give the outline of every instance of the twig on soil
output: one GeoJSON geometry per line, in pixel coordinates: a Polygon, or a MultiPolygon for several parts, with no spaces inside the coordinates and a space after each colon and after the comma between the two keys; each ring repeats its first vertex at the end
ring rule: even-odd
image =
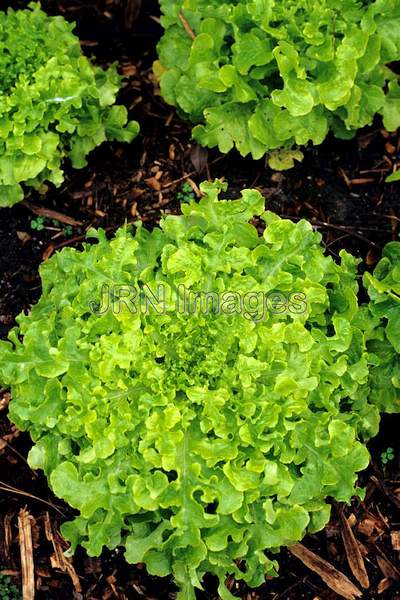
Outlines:
{"type": "Polygon", "coordinates": [[[381,217],[386,218],[391,220],[395,220],[396,222],[400,222],[400,218],[394,215],[383,214],[374,212],[371,212],[372,215],[381,217]]]}
{"type": "Polygon", "coordinates": [[[37,473],[30,467],[28,462],[24,456],[16,449],[12,446],[11,441],[20,435],[20,431],[16,429],[10,433],[0,437],[0,452],[7,447],[11,451],[21,460],[27,465],[34,477],[37,477],[37,473]]]}
{"type": "Polygon", "coordinates": [[[317,221],[313,219],[311,222],[312,225],[317,228],[320,227],[328,228],[339,231],[348,233],[351,236],[355,237],[368,244],[378,249],[379,249],[379,245],[364,236],[353,229],[362,229],[360,228],[355,228],[344,226],[331,224],[329,223],[317,221]]]}
{"type": "Polygon", "coordinates": [[[0,490],[10,493],[24,496],[45,504],[50,507],[56,511],[62,516],[66,518],[65,513],[54,504],[39,497],[14,487],[0,480],[0,490]]]}
{"type": "MultiPolygon", "coordinates": [[[[365,185],[370,183],[374,183],[376,180],[373,178],[358,178],[350,179],[344,170],[340,167],[339,168],[339,172],[342,178],[346,184],[349,188],[353,185],[365,185]]],[[[373,171],[369,171],[367,172],[371,172],[373,171]]]]}
{"type": "MultiPolygon", "coordinates": [[[[21,432],[14,426],[13,425],[9,433],[5,434],[4,436],[0,436],[0,452],[6,448],[7,447],[11,447],[11,442],[20,435],[21,432]]],[[[16,451],[15,451],[18,456],[20,454],[16,451]]]]}
{"type": "Polygon", "coordinates": [[[18,518],[19,539],[21,560],[23,600],[34,600],[35,594],[35,587],[34,566],[33,555],[32,532],[32,524],[33,518],[26,509],[21,509],[18,518]]]}
{"type": "Polygon", "coordinates": [[[355,537],[348,521],[343,512],[343,508],[341,506],[337,506],[340,521],[342,538],[346,553],[348,563],[353,574],[363,588],[368,589],[370,585],[368,575],[365,566],[364,559],[361,553],[359,544],[355,537]]]}
{"type": "Polygon", "coordinates": [[[327,561],[321,558],[305,547],[302,544],[298,543],[288,548],[289,552],[300,560],[310,569],[319,575],[328,587],[347,600],[354,600],[363,596],[361,591],[342,573],[334,567],[327,561]]]}
{"type": "Polygon", "coordinates": [[[375,182],[375,179],[373,178],[356,178],[350,180],[350,185],[364,185],[375,182]]]}
{"type": "MultiPolygon", "coordinates": [[[[185,181],[194,176],[196,176],[197,172],[198,171],[194,170],[185,175],[162,186],[160,191],[163,191],[167,189],[185,181]]],[[[212,162],[208,163],[208,166],[212,166],[224,159],[227,158],[223,155],[219,157],[218,157],[214,160],[212,162]]]]}
{"type": "MultiPolygon", "coordinates": [[[[376,243],[354,230],[380,231],[374,228],[369,228],[353,226],[348,226],[333,224],[326,222],[316,220],[312,218],[311,225],[315,228],[327,228],[339,231],[346,233],[349,237],[353,236],[378,249],[380,249],[378,244],[376,243]]],[[[285,215],[280,215],[281,217],[296,221],[303,219],[300,217],[291,216],[285,215]]]]}
{"type": "Polygon", "coordinates": [[[52,526],[49,515],[46,511],[44,518],[44,525],[46,538],[52,544],[54,552],[51,558],[51,564],[54,569],[58,569],[66,573],[70,576],[74,587],[77,594],[81,594],[82,590],[79,578],[72,564],[72,559],[65,557],[63,550],[57,536],[54,535],[52,526]]]}
{"type": "Polygon", "coordinates": [[[196,175],[196,171],[193,171],[181,177],[168,183],[163,186],[162,187],[160,191],[163,191],[180,183],[187,180],[187,179],[196,175]]]}
{"type": "Polygon", "coordinates": [[[400,580],[400,575],[399,571],[389,559],[379,549],[380,556],[377,556],[377,562],[380,569],[383,575],[388,579],[399,582],[400,580]]]}
{"type": "Polygon", "coordinates": [[[387,498],[398,508],[400,508],[400,501],[395,494],[388,489],[384,482],[379,479],[376,476],[372,475],[370,479],[387,498]]]}
{"type": "MultiPolygon", "coordinates": [[[[67,246],[71,246],[75,244],[84,242],[87,238],[87,233],[80,235],[66,240],[57,245],[51,244],[47,247],[43,254],[43,260],[47,260],[54,252],[62,248],[67,246]]],[[[122,225],[118,224],[104,228],[104,231],[112,231],[119,228],[122,225]]],[[[137,218],[136,220],[128,221],[126,222],[126,226],[129,226],[137,222],[137,218]]],[[[88,229],[92,226],[88,225],[88,229]]]]}
{"type": "Polygon", "coordinates": [[[342,235],[339,237],[333,240],[327,244],[325,246],[326,249],[328,249],[333,245],[344,239],[346,239],[349,237],[351,237],[351,234],[347,234],[349,233],[342,235]]]}
{"type": "Polygon", "coordinates": [[[156,16],[150,15],[150,17],[148,17],[159,25],[161,24],[161,22],[160,18],[156,16]]]}
{"type": "Polygon", "coordinates": [[[3,530],[2,549],[5,560],[6,558],[5,564],[9,563],[10,557],[10,549],[12,541],[12,530],[11,526],[12,516],[13,515],[7,514],[3,516],[3,530]]]}
{"type": "Polygon", "coordinates": [[[38,207],[34,205],[26,200],[24,200],[21,204],[27,208],[32,212],[37,215],[49,218],[50,219],[54,219],[64,224],[72,226],[81,226],[82,222],[76,220],[68,216],[53,210],[42,207],[38,207]]]}

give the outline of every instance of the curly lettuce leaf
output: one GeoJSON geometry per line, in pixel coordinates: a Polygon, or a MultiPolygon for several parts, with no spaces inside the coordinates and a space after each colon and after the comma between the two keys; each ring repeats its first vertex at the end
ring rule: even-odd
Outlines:
{"type": "Polygon", "coordinates": [[[150,232],[139,225],[133,233],[122,227],[110,242],[102,230],[89,232],[98,242],[85,245],[83,252],[66,247],[41,266],[42,296],[28,314],[21,314],[8,342],[0,342],[0,381],[11,388],[10,417],[20,429],[29,431],[35,443],[29,463],[45,472],[54,491],[79,512],[78,516],[62,528],[73,549],[80,543],[94,556],[104,547],[124,546],[128,562],[145,562],[150,573],[162,576],[172,574],[180,588],[179,599],[194,598],[206,572],[219,577],[221,598],[232,597],[223,583],[229,574],[256,587],[279,569],[273,554],[325,525],[329,518],[329,497],[348,502],[356,492],[357,473],[368,465],[369,455],[364,442],[378,431],[378,406],[370,400],[370,367],[377,363],[377,354],[368,347],[381,321],[358,303],[357,261],[344,251],[338,264],[324,254],[320,236],[307,221],[293,223],[264,210],[264,198],[255,190],[245,190],[237,201],[218,200],[225,183],[203,183],[201,200],[183,204],[181,216],[164,216],[160,227],[150,232]],[[263,225],[262,235],[251,222],[255,215],[263,225]],[[202,297],[203,292],[213,299],[201,307],[202,297]],[[146,310],[137,303],[145,291],[146,310]],[[224,306],[212,304],[225,294],[224,306]]]}
{"type": "Polygon", "coordinates": [[[391,242],[385,246],[382,258],[375,269],[373,275],[366,273],[364,277],[364,282],[370,297],[370,310],[379,325],[372,333],[369,345],[371,352],[376,354],[376,363],[371,373],[372,399],[377,405],[387,412],[400,412],[400,242],[391,242]]]}
{"type": "Polygon", "coordinates": [[[2,149],[0,161],[0,207],[10,206],[23,199],[23,186],[40,189],[46,181],[58,186],[62,184],[63,178],[62,164],[65,158],[69,158],[76,169],[87,165],[86,156],[97,146],[106,140],[117,140],[129,142],[138,134],[139,126],[135,121],[129,122],[126,107],[113,106],[122,81],[114,65],[105,72],[82,55],[78,38],[72,32],[73,26],[61,17],[49,17],[35,4],[30,4],[30,9],[14,11],[0,12],[0,145],[2,149]]]}
{"type": "MultiPolygon", "coordinates": [[[[162,18],[165,33],[158,46],[159,59],[157,66],[162,94],[167,102],[177,107],[180,114],[194,123],[193,137],[200,143],[227,152],[235,146],[243,157],[250,154],[257,159],[264,155],[282,150],[282,165],[285,161],[285,153],[296,145],[321,144],[330,130],[339,138],[349,139],[361,128],[372,123],[376,114],[382,115],[385,128],[391,131],[400,126],[400,101],[398,77],[387,65],[400,59],[400,6],[397,0],[376,0],[367,3],[356,0],[324,0],[311,7],[307,0],[246,0],[240,3],[226,0],[161,0],[162,18]]],[[[286,161],[286,169],[292,165],[286,161]]]]}

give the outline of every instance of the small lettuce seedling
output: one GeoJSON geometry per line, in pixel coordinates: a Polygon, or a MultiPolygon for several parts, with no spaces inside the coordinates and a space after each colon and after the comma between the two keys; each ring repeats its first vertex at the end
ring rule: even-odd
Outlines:
{"type": "Polygon", "coordinates": [[[358,129],[372,123],[376,114],[382,115],[385,127],[391,132],[400,126],[400,88],[397,74],[390,69],[390,63],[400,59],[400,3],[396,0],[375,0],[367,2],[356,0],[321,0],[315,3],[302,0],[161,0],[162,18],[165,34],[158,46],[159,58],[154,70],[160,78],[162,95],[168,103],[177,107],[180,114],[194,123],[193,138],[201,144],[227,152],[235,146],[243,156],[250,154],[257,159],[269,154],[272,168],[283,169],[291,167],[294,159],[301,160],[302,156],[296,145],[303,146],[309,142],[320,144],[331,130],[336,137],[347,139],[353,137],[358,129]]]}
{"type": "Polygon", "coordinates": [[[99,555],[103,547],[124,547],[127,561],[145,563],[151,575],[172,575],[180,588],[179,600],[193,600],[206,572],[219,578],[219,595],[225,600],[233,598],[224,583],[229,574],[255,587],[279,569],[275,556],[281,547],[301,540],[305,533],[320,530],[331,515],[328,497],[347,503],[356,492],[357,473],[368,465],[369,457],[365,442],[378,431],[379,409],[370,399],[369,366],[379,358],[366,347],[381,322],[358,303],[357,260],[342,250],[339,264],[324,254],[320,236],[306,220],[294,223],[264,210],[264,198],[256,190],[245,190],[237,201],[218,200],[223,183],[203,183],[201,201],[188,197],[180,216],[165,216],[151,233],[138,224],[133,234],[123,227],[110,242],[102,230],[90,233],[98,243],[85,245],[83,252],[67,247],[40,266],[43,294],[29,314],[21,314],[8,342],[0,342],[0,383],[11,386],[10,418],[20,429],[29,431],[35,443],[29,458],[32,467],[44,470],[55,493],[80,513],[62,528],[72,550],[81,543],[91,555],[99,555]],[[258,230],[250,221],[257,215],[258,230]]]}
{"type": "Polygon", "coordinates": [[[381,453],[381,461],[383,465],[386,465],[393,460],[394,460],[395,456],[395,453],[393,448],[392,447],[388,447],[386,450],[381,453]]]}
{"type": "Polygon", "coordinates": [[[0,600],[22,600],[22,596],[20,591],[12,582],[11,578],[0,574],[0,600]]]}
{"type": "Polygon", "coordinates": [[[86,156],[93,149],[106,140],[130,141],[137,135],[139,128],[136,122],[128,120],[126,107],[114,105],[121,82],[115,65],[106,70],[96,67],[82,54],[78,38],[72,32],[73,26],[61,17],[50,17],[41,11],[38,4],[30,4],[30,9],[14,11],[0,12],[0,206],[10,206],[23,199],[23,185],[40,189],[46,181],[59,186],[63,180],[62,162],[67,156],[75,168],[86,166],[86,156]]]}

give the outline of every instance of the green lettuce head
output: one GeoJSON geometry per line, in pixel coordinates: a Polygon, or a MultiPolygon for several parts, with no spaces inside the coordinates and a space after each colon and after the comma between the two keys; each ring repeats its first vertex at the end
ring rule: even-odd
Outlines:
{"type": "Polygon", "coordinates": [[[392,242],[387,244],[383,252],[383,256],[372,275],[367,272],[364,276],[364,283],[367,288],[371,300],[369,306],[371,313],[376,321],[376,326],[371,333],[371,338],[368,344],[370,352],[376,355],[375,365],[371,370],[371,401],[383,411],[388,412],[400,412],[400,242],[392,242]]]}
{"type": "Polygon", "coordinates": [[[158,47],[160,61],[156,65],[156,72],[160,79],[162,95],[167,102],[177,107],[180,114],[195,123],[192,136],[201,144],[227,152],[235,146],[243,156],[250,154],[257,159],[268,153],[272,167],[282,169],[293,166],[293,158],[301,159],[301,153],[293,148],[309,143],[320,144],[331,130],[339,138],[351,138],[359,128],[372,123],[375,114],[381,114],[386,128],[391,131],[400,126],[400,89],[397,75],[385,65],[400,59],[400,3],[396,0],[375,0],[368,2],[357,0],[323,0],[313,3],[307,0],[161,0],[162,18],[165,34],[158,47]]]}
{"type": "Polygon", "coordinates": [[[323,252],[320,235],[305,220],[295,224],[264,210],[264,198],[255,190],[244,190],[240,199],[231,201],[217,199],[224,183],[202,184],[203,199],[182,204],[182,216],[166,216],[151,233],[138,224],[134,235],[123,227],[110,242],[103,231],[92,232],[98,243],[85,245],[84,251],[66,248],[41,266],[43,295],[28,315],[21,314],[8,342],[0,343],[0,380],[13,389],[9,415],[20,429],[29,430],[34,442],[29,464],[45,472],[55,493],[79,511],[79,516],[62,527],[73,548],[81,543],[91,555],[98,555],[104,547],[125,546],[128,563],[144,562],[151,574],[172,575],[180,588],[179,599],[193,600],[206,572],[219,577],[221,598],[233,598],[223,583],[229,574],[256,587],[277,570],[275,553],[328,523],[330,511],[327,496],[347,503],[355,492],[356,474],[367,466],[369,457],[364,442],[378,431],[378,409],[368,401],[370,357],[366,345],[376,321],[358,306],[357,261],[343,250],[339,265],[323,252]],[[249,222],[257,215],[258,228],[249,222]]]}
{"type": "Polygon", "coordinates": [[[33,3],[28,10],[0,12],[0,207],[10,206],[23,199],[23,185],[40,189],[46,181],[59,186],[63,180],[62,162],[65,157],[69,158],[76,169],[86,165],[86,155],[105,140],[131,141],[140,130],[136,121],[127,122],[127,111],[125,107],[113,105],[122,80],[114,65],[106,71],[93,65],[82,54],[78,38],[72,33],[73,26],[61,17],[50,17],[40,10],[39,5],[33,3]]]}

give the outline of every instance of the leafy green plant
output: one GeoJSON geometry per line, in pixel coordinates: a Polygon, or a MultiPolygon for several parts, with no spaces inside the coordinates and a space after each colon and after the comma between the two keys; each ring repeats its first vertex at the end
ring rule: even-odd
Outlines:
{"type": "Polygon", "coordinates": [[[385,465],[392,461],[395,457],[394,449],[392,447],[388,447],[385,451],[381,453],[381,461],[383,465],[385,465]]]}
{"type": "Polygon", "coordinates": [[[371,369],[371,400],[379,407],[387,412],[399,412],[400,408],[400,242],[391,242],[385,246],[382,258],[375,269],[373,275],[367,272],[364,276],[364,283],[367,288],[371,300],[369,305],[369,309],[375,320],[375,326],[371,333],[368,346],[375,365],[371,369]]]}
{"type": "Polygon", "coordinates": [[[42,231],[46,227],[46,223],[50,222],[53,226],[62,229],[63,234],[67,237],[72,235],[73,229],[71,225],[64,225],[56,219],[51,219],[51,220],[43,216],[39,216],[34,219],[32,219],[30,223],[31,229],[38,231],[42,231]]]}
{"type": "Polygon", "coordinates": [[[185,182],[177,193],[176,197],[179,202],[187,202],[195,198],[195,195],[193,190],[189,183],[185,182]]]}
{"type": "Polygon", "coordinates": [[[37,218],[32,219],[30,223],[31,229],[39,231],[41,231],[44,229],[45,225],[46,218],[42,216],[35,217],[37,218]]]}
{"type": "Polygon", "coordinates": [[[62,223],[56,219],[52,219],[51,221],[54,226],[62,229],[64,236],[67,236],[65,237],[72,235],[73,231],[73,227],[70,225],[66,225],[62,223]]]}
{"type": "Polygon", "coordinates": [[[63,228],[63,232],[66,237],[71,236],[73,232],[73,229],[71,225],[65,225],[63,228]]]}
{"type": "Polygon", "coordinates": [[[303,0],[161,0],[162,23],[166,31],[158,47],[160,61],[154,67],[160,79],[162,95],[168,103],[177,106],[180,114],[194,122],[193,138],[203,145],[218,148],[225,153],[235,146],[243,156],[250,154],[257,159],[272,151],[273,168],[285,169],[293,165],[293,159],[302,160],[296,145],[320,144],[330,130],[339,138],[351,138],[359,128],[371,123],[376,113],[382,115],[386,128],[391,131],[400,126],[400,89],[397,76],[387,65],[400,58],[400,5],[398,0],[322,0],[316,3],[303,0]]]}
{"type": "Polygon", "coordinates": [[[29,458],[31,466],[45,471],[54,492],[81,513],[63,526],[63,533],[71,542],[71,552],[81,543],[91,555],[98,555],[104,547],[124,546],[130,563],[145,562],[150,573],[162,576],[172,573],[180,588],[179,599],[193,600],[206,572],[219,577],[219,593],[224,600],[233,598],[223,582],[229,574],[256,587],[277,571],[276,552],[311,532],[321,529],[330,517],[329,497],[348,502],[356,492],[357,472],[367,467],[369,456],[364,442],[378,431],[379,409],[369,401],[369,355],[366,344],[378,324],[368,310],[358,306],[357,261],[343,250],[340,265],[324,254],[320,236],[306,220],[295,224],[264,210],[264,199],[256,190],[245,190],[237,201],[217,200],[224,183],[202,184],[203,199],[182,205],[182,216],[164,216],[159,227],[148,233],[139,223],[134,234],[123,227],[110,242],[102,230],[89,233],[98,242],[79,251],[66,247],[41,266],[43,295],[28,315],[21,314],[8,342],[0,342],[0,381],[12,387],[11,418],[20,429],[29,431],[35,443],[29,458]],[[248,222],[258,215],[259,230],[248,222]],[[208,293],[206,306],[197,303],[208,293]]]}
{"type": "Polygon", "coordinates": [[[20,590],[12,583],[11,578],[0,574],[0,600],[22,600],[22,596],[20,590]]]}
{"type": "Polygon", "coordinates": [[[122,81],[114,65],[106,71],[93,65],[82,54],[78,38],[72,33],[73,26],[61,17],[50,17],[40,10],[39,5],[31,4],[29,10],[0,12],[0,206],[9,206],[23,199],[23,185],[41,188],[46,181],[59,186],[63,180],[62,162],[65,157],[69,158],[76,169],[86,165],[86,155],[105,140],[131,141],[138,133],[138,125],[135,121],[127,122],[127,111],[125,107],[113,104],[122,81]]]}

